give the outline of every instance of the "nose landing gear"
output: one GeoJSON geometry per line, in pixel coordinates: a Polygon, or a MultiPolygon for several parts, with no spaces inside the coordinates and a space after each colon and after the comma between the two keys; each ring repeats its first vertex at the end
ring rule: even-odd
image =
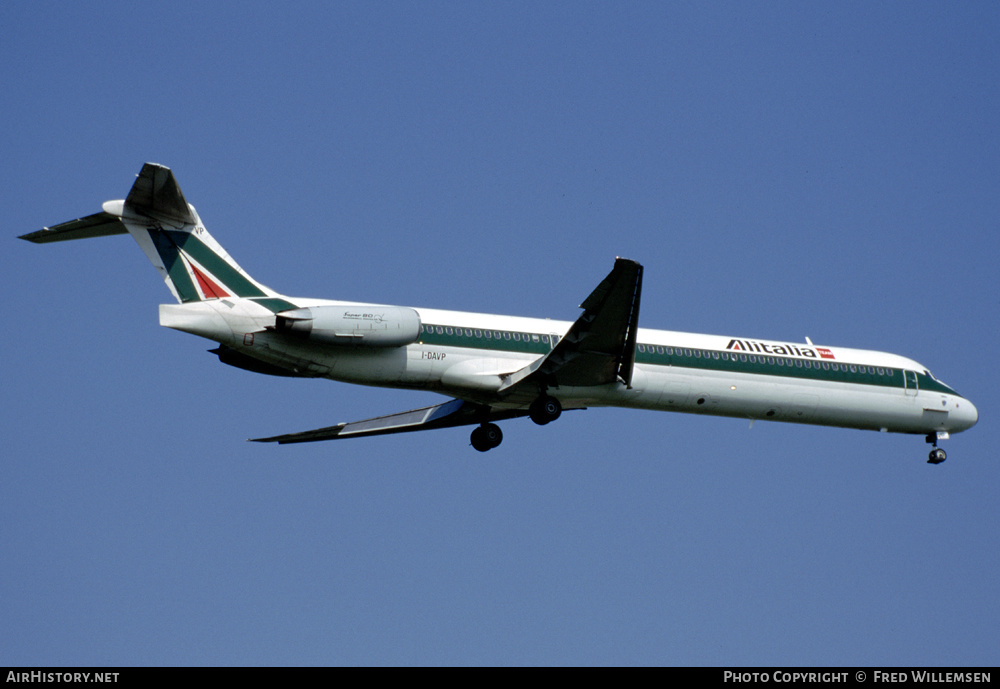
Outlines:
{"type": "Polygon", "coordinates": [[[947,455],[945,451],[937,447],[938,433],[929,433],[926,437],[926,442],[932,444],[933,448],[929,454],[929,458],[927,463],[934,464],[939,464],[943,462],[947,459],[947,455]]]}

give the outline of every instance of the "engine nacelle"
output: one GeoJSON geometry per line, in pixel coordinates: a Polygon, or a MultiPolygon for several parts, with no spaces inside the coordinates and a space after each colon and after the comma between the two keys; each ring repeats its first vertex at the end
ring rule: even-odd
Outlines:
{"type": "Polygon", "coordinates": [[[402,307],[366,305],[336,306],[325,305],[294,309],[276,314],[276,331],[303,337],[313,341],[342,346],[387,347],[403,346],[415,342],[419,337],[422,328],[419,316],[413,309],[402,307]]]}

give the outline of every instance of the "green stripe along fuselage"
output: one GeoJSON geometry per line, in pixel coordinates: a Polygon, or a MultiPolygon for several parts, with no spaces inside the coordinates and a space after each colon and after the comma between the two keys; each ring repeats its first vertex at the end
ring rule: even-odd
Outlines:
{"type": "MultiPolygon", "coordinates": [[[[867,363],[832,361],[815,358],[752,354],[712,349],[644,344],[640,338],[635,363],[645,365],[763,375],[779,377],[905,389],[907,385],[904,369],[867,363]]],[[[551,347],[549,334],[463,328],[456,326],[425,324],[421,336],[421,344],[540,355],[547,353],[551,347]]],[[[918,389],[955,395],[959,393],[922,371],[914,369],[918,389]]]]}

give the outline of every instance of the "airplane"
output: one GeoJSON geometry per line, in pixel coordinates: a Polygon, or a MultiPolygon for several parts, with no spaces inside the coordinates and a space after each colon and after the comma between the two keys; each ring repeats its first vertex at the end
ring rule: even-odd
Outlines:
{"type": "Polygon", "coordinates": [[[170,168],[146,162],[125,199],[105,202],[101,212],[21,236],[23,240],[44,243],[130,233],[150,260],[178,303],[159,305],[159,324],[215,341],[219,347],[210,350],[223,363],[254,372],[279,376],[321,378],[364,385],[432,391],[449,397],[448,401],[423,408],[316,429],[252,439],[256,442],[301,443],[472,425],[471,446],[482,453],[501,445],[503,434],[496,422],[526,416],[540,426],[556,421],[564,410],[616,406],[762,420],[923,435],[932,448],[927,463],[939,464],[947,458],[937,442],[977,424],[976,407],[914,360],[890,353],[802,343],[646,329],[638,327],[643,265],[618,257],[611,271],[579,306],[583,311],[575,322],[294,297],[276,292],[251,278],[207,231],[193,205],[188,204],[170,168]]]}

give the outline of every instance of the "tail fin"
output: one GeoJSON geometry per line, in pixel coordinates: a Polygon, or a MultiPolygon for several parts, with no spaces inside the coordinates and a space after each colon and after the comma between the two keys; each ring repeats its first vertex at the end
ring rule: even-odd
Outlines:
{"type": "Polygon", "coordinates": [[[278,297],[277,293],[254,280],[241,268],[205,229],[194,207],[187,203],[170,169],[153,163],[145,163],[125,200],[109,201],[103,204],[104,212],[44,229],[21,237],[35,244],[128,233],[134,237],[179,302],[184,303],[227,297],[278,297]]]}

